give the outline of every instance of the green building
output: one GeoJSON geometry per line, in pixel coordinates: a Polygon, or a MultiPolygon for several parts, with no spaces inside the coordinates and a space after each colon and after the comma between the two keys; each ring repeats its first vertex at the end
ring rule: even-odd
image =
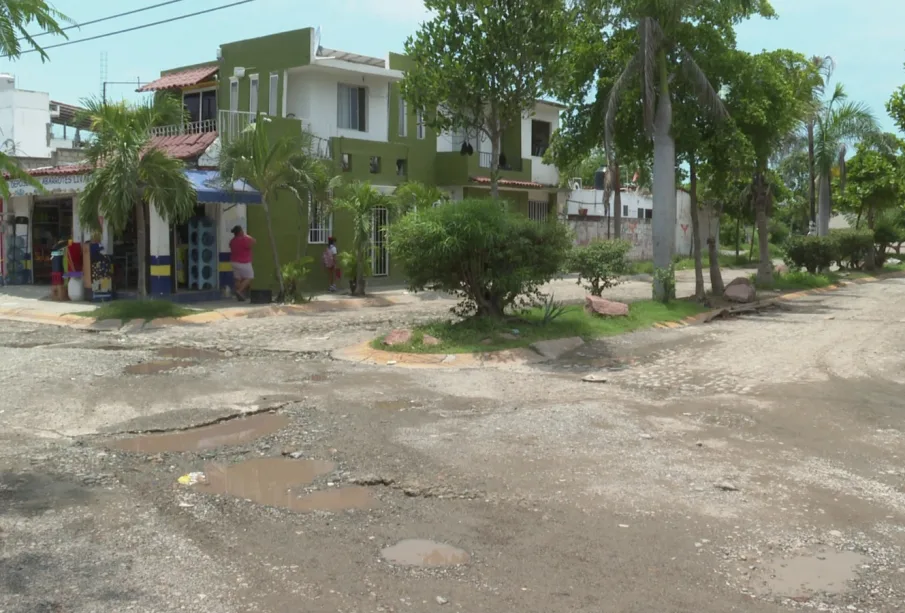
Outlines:
{"type": "MultiPolygon", "coordinates": [[[[423,124],[422,118],[401,99],[399,88],[408,59],[392,52],[383,59],[322,47],[319,32],[309,28],[221,45],[216,61],[163,72],[160,79],[141,88],[146,91],[170,91],[182,96],[190,117],[187,125],[168,127],[170,141],[207,142],[214,130],[218,136],[192,164],[200,168],[215,166],[220,141],[237,136],[259,113],[267,115],[272,138],[306,132],[315,135],[315,154],[332,161],[337,172],[347,181],[368,181],[381,192],[390,193],[400,184],[412,180],[440,187],[453,199],[489,196],[490,143],[473,134],[438,134],[423,124]],[[471,145],[472,155],[463,155],[463,142],[471,145]]],[[[506,133],[501,147],[506,167],[501,171],[500,194],[512,203],[512,208],[541,221],[557,213],[559,177],[555,167],[542,163],[542,156],[558,126],[561,106],[539,100],[535,112],[506,133]]],[[[318,261],[329,236],[336,237],[341,251],[351,238],[350,220],[339,214],[325,215],[309,207],[301,226],[303,250],[318,261]]],[[[281,261],[291,261],[297,254],[300,229],[299,206],[289,194],[270,205],[281,261]]],[[[230,219],[244,220],[249,232],[260,240],[255,262],[257,286],[275,283],[273,263],[265,244],[267,233],[262,207],[240,205],[231,212],[230,219]]],[[[376,211],[372,253],[372,276],[368,286],[402,283],[404,277],[387,252],[380,227],[388,223],[387,211],[376,211]]],[[[320,270],[314,270],[311,285],[314,290],[327,283],[320,270]]],[[[229,283],[227,266],[221,266],[220,285],[229,283]]]]}

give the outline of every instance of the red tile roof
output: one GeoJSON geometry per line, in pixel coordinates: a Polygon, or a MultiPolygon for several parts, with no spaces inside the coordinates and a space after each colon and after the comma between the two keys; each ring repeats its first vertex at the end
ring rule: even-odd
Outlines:
{"type": "Polygon", "coordinates": [[[51,167],[32,168],[27,171],[31,176],[49,176],[54,175],[63,176],[91,173],[91,166],[87,164],[71,164],[51,167]]]}
{"type": "Polygon", "coordinates": [[[203,132],[201,133],[187,134],[175,136],[159,136],[151,138],[150,145],[164,151],[171,157],[184,160],[197,157],[203,154],[206,149],[215,141],[218,135],[217,132],[203,132]]]}
{"type": "MultiPolygon", "coordinates": [[[[503,187],[515,187],[531,189],[546,189],[552,186],[530,181],[524,181],[505,179],[499,179],[498,184],[503,187]]],[[[470,181],[474,183],[485,184],[490,185],[490,178],[486,177],[470,177],[470,181]]]]}
{"type": "Polygon", "coordinates": [[[157,91],[171,89],[179,89],[199,84],[209,80],[218,72],[218,65],[214,64],[185,70],[168,74],[139,88],[137,92],[144,92],[157,91]]]}

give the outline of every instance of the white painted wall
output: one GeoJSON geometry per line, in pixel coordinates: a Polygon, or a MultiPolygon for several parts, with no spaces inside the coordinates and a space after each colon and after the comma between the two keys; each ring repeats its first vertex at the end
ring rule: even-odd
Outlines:
{"type": "Polygon", "coordinates": [[[49,97],[48,93],[3,88],[0,92],[0,143],[4,152],[11,152],[13,143],[15,147],[15,155],[26,157],[50,157],[52,150],[47,141],[47,126],[50,122],[49,97]]]}
{"type": "Polygon", "coordinates": [[[533,114],[523,117],[521,123],[521,158],[532,160],[532,181],[548,185],[557,185],[559,181],[559,172],[555,166],[543,163],[543,157],[532,155],[532,120],[546,121],[551,124],[551,137],[559,127],[559,116],[560,110],[556,107],[539,102],[536,106],[533,114]]]}
{"type": "Polygon", "coordinates": [[[389,118],[389,87],[391,79],[380,76],[351,73],[343,74],[306,69],[288,74],[286,97],[286,113],[306,122],[309,128],[315,135],[326,138],[341,136],[358,139],[384,142],[388,142],[389,118]],[[340,129],[337,124],[338,89],[339,83],[368,88],[368,97],[366,131],[340,129]]]}

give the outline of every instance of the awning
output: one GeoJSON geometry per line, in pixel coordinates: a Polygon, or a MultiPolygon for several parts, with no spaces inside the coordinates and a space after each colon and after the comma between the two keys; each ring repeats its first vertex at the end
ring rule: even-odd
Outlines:
{"type": "Polygon", "coordinates": [[[159,91],[163,90],[180,89],[197,85],[211,80],[217,74],[219,67],[217,63],[210,65],[206,65],[169,73],[156,80],[139,87],[136,91],[140,92],[159,91]]]}
{"type": "Polygon", "coordinates": [[[186,170],[185,174],[196,190],[198,203],[250,204],[262,204],[261,193],[243,181],[236,181],[232,187],[224,183],[216,170],[186,170]]]}

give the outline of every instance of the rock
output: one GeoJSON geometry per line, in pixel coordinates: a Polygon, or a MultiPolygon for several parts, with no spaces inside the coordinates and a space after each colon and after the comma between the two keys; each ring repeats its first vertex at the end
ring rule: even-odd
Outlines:
{"type": "Polygon", "coordinates": [[[776,273],[781,274],[785,274],[789,272],[789,270],[787,266],[780,264],[775,266],[774,271],[776,273]]]}
{"type": "Polygon", "coordinates": [[[437,604],[442,606],[448,603],[447,599],[441,596],[437,596],[436,599],[437,604]]]}
{"type": "Polygon", "coordinates": [[[567,337],[569,338],[556,339],[536,342],[531,345],[532,349],[547,359],[556,359],[564,354],[577,348],[584,344],[584,340],[579,337],[567,337]]]}
{"type": "Polygon", "coordinates": [[[641,439],[648,440],[653,440],[653,435],[646,433],[642,433],[640,436],[641,439]]]}
{"type": "Polygon", "coordinates": [[[303,457],[304,453],[301,451],[296,451],[289,453],[288,456],[293,459],[299,459],[303,457]]]}
{"type": "Polygon", "coordinates": [[[514,341],[520,339],[518,338],[520,337],[515,334],[505,332],[498,335],[501,339],[509,341],[514,341]]]}
{"type": "Polygon", "coordinates": [[[122,321],[118,319],[107,319],[95,321],[90,327],[94,330],[103,331],[118,330],[122,325],[122,321]]]}
{"type": "Polygon", "coordinates": [[[438,338],[425,334],[422,339],[423,345],[428,346],[435,346],[440,344],[442,342],[438,338]]]}
{"type": "Polygon", "coordinates": [[[383,340],[383,344],[387,346],[392,346],[406,344],[410,342],[412,337],[412,331],[407,329],[397,329],[390,332],[383,340]]]}
{"type": "Polygon", "coordinates": [[[725,298],[733,302],[746,303],[753,302],[756,298],[756,292],[750,280],[743,277],[739,277],[726,286],[723,295],[725,298]]]}
{"type": "Polygon", "coordinates": [[[391,366],[393,366],[397,364],[397,361],[395,360],[391,360],[387,361],[386,365],[391,366]]]}
{"type": "Polygon", "coordinates": [[[456,355],[452,354],[447,354],[440,363],[450,363],[454,362],[457,358],[456,355]]]}
{"type": "Polygon", "coordinates": [[[480,343],[485,346],[488,346],[493,344],[493,339],[488,337],[481,340],[480,343]]]}
{"type": "Polygon", "coordinates": [[[582,381],[586,382],[597,383],[606,383],[607,379],[599,376],[591,374],[583,377],[582,381]]]}
{"type": "Polygon", "coordinates": [[[889,258],[885,261],[887,265],[896,265],[901,264],[901,260],[897,258],[889,258]]]}
{"type": "Polygon", "coordinates": [[[738,491],[739,488],[732,483],[727,481],[725,481],[715,485],[716,488],[725,491],[733,492],[738,491]]]}
{"type": "Polygon", "coordinates": [[[837,538],[841,538],[843,535],[841,531],[835,530],[831,530],[830,532],[829,530],[829,535],[837,538]]]}
{"type": "Polygon", "coordinates": [[[588,295],[585,299],[586,310],[590,313],[606,317],[619,316],[627,316],[629,313],[629,307],[627,304],[608,300],[600,297],[588,295]]]}

